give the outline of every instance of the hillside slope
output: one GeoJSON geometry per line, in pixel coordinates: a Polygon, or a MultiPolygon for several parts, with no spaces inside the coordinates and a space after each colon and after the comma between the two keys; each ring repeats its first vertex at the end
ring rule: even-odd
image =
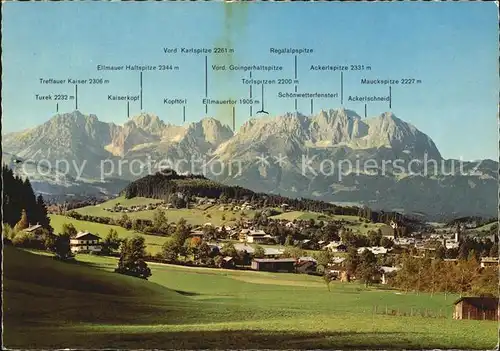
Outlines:
{"type": "MultiPolygon", "coordinates": [[[[188,320],[192,311],[189,299],[174,291],[150,282],[97,269],[81,263],[65,263],[57,261],[48,256],[42,256],[19,250],[10,246],[5,246],[3,270],[4,276],[4,344],[10,347],[37,348],[41,345],[26,344],[25,340],[30,340],[28,335],[34,332],[34,328],[42,328],[36,332],[41,333],[43,328],[68,327],[93,323],[116,325],[160,323],[164,324],[177,323],[188,320]]],[[[67,344],[51,344],[51,337],[49,333],[44,343],[46,347],[78,346],[70,343],[70,339],[66,340],[67,344]]]]}
{"type": "Polygon", "coordinates": [[[496,323],[489,321],[457,321],[450,318],[453,296],[419,294],[395,294],[391,290],[364,289],[357,284],[332,283],[332,291],[327,290],[319,277],[305,275],[221,270],[151,264],[153,274],[149,282],[108,272],[117,262],[112,258],[84,254],[79,265],[58,262],[53,259],[6,247],[4,263],[4,343],[8,348],[31,349],[59,349],[63,348],[94,349],[301,349],[309,348],[322,349],[423,349],[489,349],[495,344],[497,337],[496,323]],[[372,314],[374,304],[408,310],[412,308],[429,309],[435,312],[447,311],[448,318],[432,318],[377,315],[372,314]]]}

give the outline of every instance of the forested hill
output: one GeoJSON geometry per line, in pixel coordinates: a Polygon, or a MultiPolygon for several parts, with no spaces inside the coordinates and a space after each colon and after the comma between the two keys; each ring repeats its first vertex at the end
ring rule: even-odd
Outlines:
{"type": "Polygon", "coordinates": [[[202,175],[180,175],[172,170],[165,171],[150,175],[132,182],[123,190],[123,194],[126,198],[141,197],[160,199],[169,202],[175,202],[178,198],[205,197],[218,200],[222,203],[234,201],[248,201],[256,207],[278,207],[285,204],[299,211],[311,211],[329,214],[361,216],[375,222],[387,222],[391,220],[396,220],[400,222],[412,221],[398,213],[390,213],[376,212],[366,207],[362,208],[352,206],[346,207],[336,205],[322,201],[302,198],[289,198],[273,194],[257,193],[239,186],[225,185],[208,179],[202,175]]]}
{"type": "Polygon", "coordinates": [[[224,195],[229,199],[238,199],[244,196],[253,196],[255,192],[238,186],[227,186],[208,179],[201,175],[180,175],[173,171],[169,170],[146,176],[131,183],[124,189],[124,194],[126,198],[137,197],[135,196],[159,199],[170,201],[171,196],[178,196],[179,193],[183,196],[195,196],[211,198],[219,198],[224,195]]]}
{"type": "Polygon", "coordinates": [[[2,223],[5,223],[13,227],[20,222],[18,228],[24,229],[31,225],[39,224],[44,228],[51,230],[50,221],[47,215],[47,209],[42,196],[36,197],[30,182],[28,178],[24,179],[18,176],[6,165],[2,165],[3,190],[2,223]]]}

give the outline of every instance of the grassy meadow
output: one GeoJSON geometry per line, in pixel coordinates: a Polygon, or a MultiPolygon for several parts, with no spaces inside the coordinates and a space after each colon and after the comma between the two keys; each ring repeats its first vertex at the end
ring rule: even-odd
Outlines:
{"type": "MultiPolygon", "coordinates": [[[[222,210],[220,205],[202,205],[189,209],[169,209],[164,211],[168,221],[176,223],[179,219],[183,218],[190,224],[194,226],[202,225],[206,223],[210,223],[215,226],[219,226],[223,224],[229,225],[242,218],[253,218],[255,211],[251,210],[240,211],[222,210]]],[[[130,199],[126,199],[122,196],[94,206],[87,206],[74,210],[84,215],[88,215],[102,217],[119,218],[123,217],[123,213],[117,212],[111,212],[104,209],[110,208],[118,203],[125,207],[129,207],[135,205],[148,205],[146,204],[161,202],[161,200],[152,199],[139,197],[130,199]]],[[[147,219],[152,220],[156,210],[146,210],[144,211],[130,212],[126,214],[132,219],[147,219]]]]}
{"type": "MultiPolygon", "coordinates": [[[[326,215],[321,213],[312,212],[298,211],[287,211],[289,212],[284,212],[280,214],[269,217],[272,219],[292,221],[295,220],[308,220],[313,219],[317,221],[322,220],[332,220],[333,216],[326,215]]],[[[352,216],[337,216],[342,217],[357,218],[352,216]]]]}
{"type": "MultiPolygon", "coordinates": [[[[176,223],[180,218],[184,218],[188,223],[194,226],[199,226],[209,222],[216,227],[224,224],[230,225],[241,219],[253,218],[256,210],[234,211],[226,208],[222,210],[220,205],[202,205],[189,209],[169,209],[164,211],[168,221],[176,223]]],[[[392,234],[392,228],[386,224],[380,223],[367,223],[361,222],[357,216],[339,215],[330,216],[315,212],[299,211],[290,211],[269,217],[275,219],[291,221],[296,220],[308,220],[312,219],[319,221],[343,220],[347,222],[346,227],[362,234],[366,234],[368,231],[381,229],[384,234],[392,234]]],[[[106,211],[105,208],[110,208],[118,203],[126,207],[161,202],[160,200],[139,197],[130,199],[126,199],[122,196],[97,205],[84,207],[76,209],[75,211],[84,215],[88,215],[102,217],[121,218],[124,213],[106,211]]],[[[143,211],[131,212],[126,214],[133,219],[147,219],[152,220],[154,215],[155,210],[147,210],[143,211]]]]}
{"type": "Polygon", "coordinates": [[[314,212],[298,211],[291,211],[272,216],[270,218],[274,219],[291,221],[296,220],[308,220],[313,219],[316,221],[324,220],[325,221],[330,221],[334,220],[347,222],[346,227],[350,229],[354,232],[358,232],[361,234],[367,234],[371,230],[377,231],[379,229],[383,230],[383,234],[392,234],[393,231],[391,227],[385,224],[381,223],[365,223],[360,221],[358,216],[340,215],[334,215],[330,216],[319,213],[314,212]]]}
{"type": "Polygon", "coordinates": [[[484,349],[493,348],[497,340],[497,323],[489,321],[456,321],[451,318],[452,302],[457,296],[401,294],[391,290],[364,287],[355,283],[332,282],[329,292],[321,278],[304,275],[184,267],[151,263],[152,277],[147,281],[111,273],[117,261],[112,258],[88,255],[77,255],[78,263],[62,263],[47,257],[6,246],[4,254],[4,343],[9,348],[169,348],[177,349],[196,348],[242,349],[259,348],[289,349],[294,348],[379,348],[393,349],[412,348],[445,348],[484,349]],[[374,306],[402,310],[419,309],[440,310],[446,318],[415,317],[374,314],[374,306]]]}

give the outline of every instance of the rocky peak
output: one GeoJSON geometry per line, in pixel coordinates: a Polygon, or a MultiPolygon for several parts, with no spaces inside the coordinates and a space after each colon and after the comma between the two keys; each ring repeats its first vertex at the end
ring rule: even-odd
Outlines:
{"type": "Polygon", "coordinates": [[[222,125],[220,121],[214,118],[208,117],[196,122],[190,123],[185,134],[189,136],[200,139],[203,139],[207,142],[214,145],[218,145],[223,142],[229,139],[234,135],[232,131],[227,125],[222,125]]]}
{"type": "Polygon", "coordinates": [[[152,134],[160,134],[165,127],[164,122],[156,115],[142,112],[144,113],[138,114],[140,115],[135,116],[129,121],[125,124],[135,124],[139,128],[143,130],[152,134]]]}

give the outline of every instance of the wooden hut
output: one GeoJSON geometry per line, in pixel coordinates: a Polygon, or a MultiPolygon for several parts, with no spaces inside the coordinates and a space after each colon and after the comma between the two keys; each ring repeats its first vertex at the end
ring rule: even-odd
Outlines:
{"type": "Polygon", "coordinates": [[[495,297],[463,297],[454,302],[455,307],[453,317],[455,319],[462,319],[485,320],[497,320],[499,315],[499,299],[495,297]]]}

